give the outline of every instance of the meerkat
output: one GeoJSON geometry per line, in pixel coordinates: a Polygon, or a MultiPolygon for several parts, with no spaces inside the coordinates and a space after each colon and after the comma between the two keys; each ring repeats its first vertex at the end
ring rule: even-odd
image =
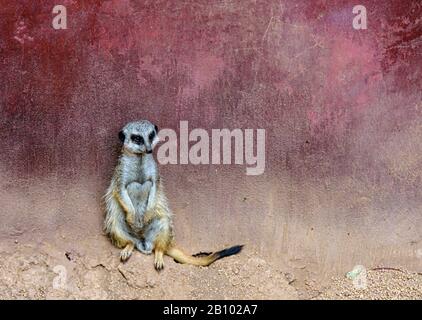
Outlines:
{"type": "Polygon", "coordinates": [[[161,270],[164,266],[163,256],[167,255],[173,258],[176,262],[201,266],[207,266],[221,258],[239,253],[243,246],[238,245],[212,253],[202,253],[195,255],[190,255],[175,246],[172,213],[169,207],[160,176],[157,164],[154,159],[152,152],[154,148],[159,142],[157,126],[146,120],[128,123],[119,133],[119,138],[123,144],[120,156],[108,189],[105,195],[106,209],[106,215],[104,229],[111,239],[113,244],[121,249],[120,257],[122,261],[126,261],[132,254],[135,248],[146,255],[154,252],[154,265],[156,270],[161,270]]]}

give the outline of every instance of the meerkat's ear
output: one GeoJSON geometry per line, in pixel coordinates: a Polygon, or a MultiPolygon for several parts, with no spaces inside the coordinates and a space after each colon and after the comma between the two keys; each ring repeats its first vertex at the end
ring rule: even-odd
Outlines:
{"type": "Polygon", "coordinates": [[[154,125],[154,126],[156,133],[158,133],[158,129],[157,125],[154,125]]]}
{"type": "Polygon", "coordinates": [[[123,143],[125,140],[125,135],[123,131],[124,130],[121,130],[118,135],[121,142],[123,143]]]}

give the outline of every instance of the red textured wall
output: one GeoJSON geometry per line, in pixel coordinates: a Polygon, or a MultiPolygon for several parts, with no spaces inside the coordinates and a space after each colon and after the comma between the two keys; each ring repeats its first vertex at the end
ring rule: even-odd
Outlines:
{"type": "MultiPolygon", "coordinates": [[[[421,38],[421,5],[419,1],[287,1],[139,1],[132,0],[90,1],[12,1],[0,0],[0,142],[1,210],[0,240],[5,241],[56,241],[60,236],[89,238],[101,234],[101,197],[107,185],[118,154],[117,132],[126,122],[137,119],[149,119],[160,127],[177,129],[181,120],[188,120],[190,128],[266,128],[266,172],[260,176],[246,176],[244,166],[226,165],[166,165],[161,168],[169,198],[175,213],[177,238],[186,248],[209,249],[238,241],[279,263],[327,271],[338,270],[360,263],[402,264],[413,269],[420,267],[421,259],[414,253],[422,247],[421,188],[422,169],[421,38]],[[355,4],[364,4],[368,11],[368,30],[354,30],[352,9],[355,4]],[[52,9],[57,3],[67,6],[68,30],[54,30],[52,9]]],[[[107,241],[101,236],[94,241],[107,241]]]]}

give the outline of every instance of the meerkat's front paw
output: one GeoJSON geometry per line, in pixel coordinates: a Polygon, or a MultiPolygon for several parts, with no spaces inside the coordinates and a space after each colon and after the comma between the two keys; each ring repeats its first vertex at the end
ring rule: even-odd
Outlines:
{"type": "Polygon", "coordinates": [[[133,226],[135,223],[136,216],[133,214],[127,214],[126,219],[126,221],[129,226],[133,226]]]}
{"type": "Polygon", "coordinates": [[[152,253],[152,244],[149,242],[147,242],[140,240],[136,243],[136,248],[141,252],[148,255],[152,253]]]}

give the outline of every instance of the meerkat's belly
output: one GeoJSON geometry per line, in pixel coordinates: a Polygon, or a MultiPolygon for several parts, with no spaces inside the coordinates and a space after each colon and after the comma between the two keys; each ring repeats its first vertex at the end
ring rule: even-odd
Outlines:
{"type": "Polygon", "coordinates": [[[147,181],[143,183],[134,182],[130,183],[127,187],[128,192],[129,196],[131,199],[137,213],[141,213],[145,212],[147,204],[150,191],[152,186],[152,182],[151,181],[147,181]]]}

